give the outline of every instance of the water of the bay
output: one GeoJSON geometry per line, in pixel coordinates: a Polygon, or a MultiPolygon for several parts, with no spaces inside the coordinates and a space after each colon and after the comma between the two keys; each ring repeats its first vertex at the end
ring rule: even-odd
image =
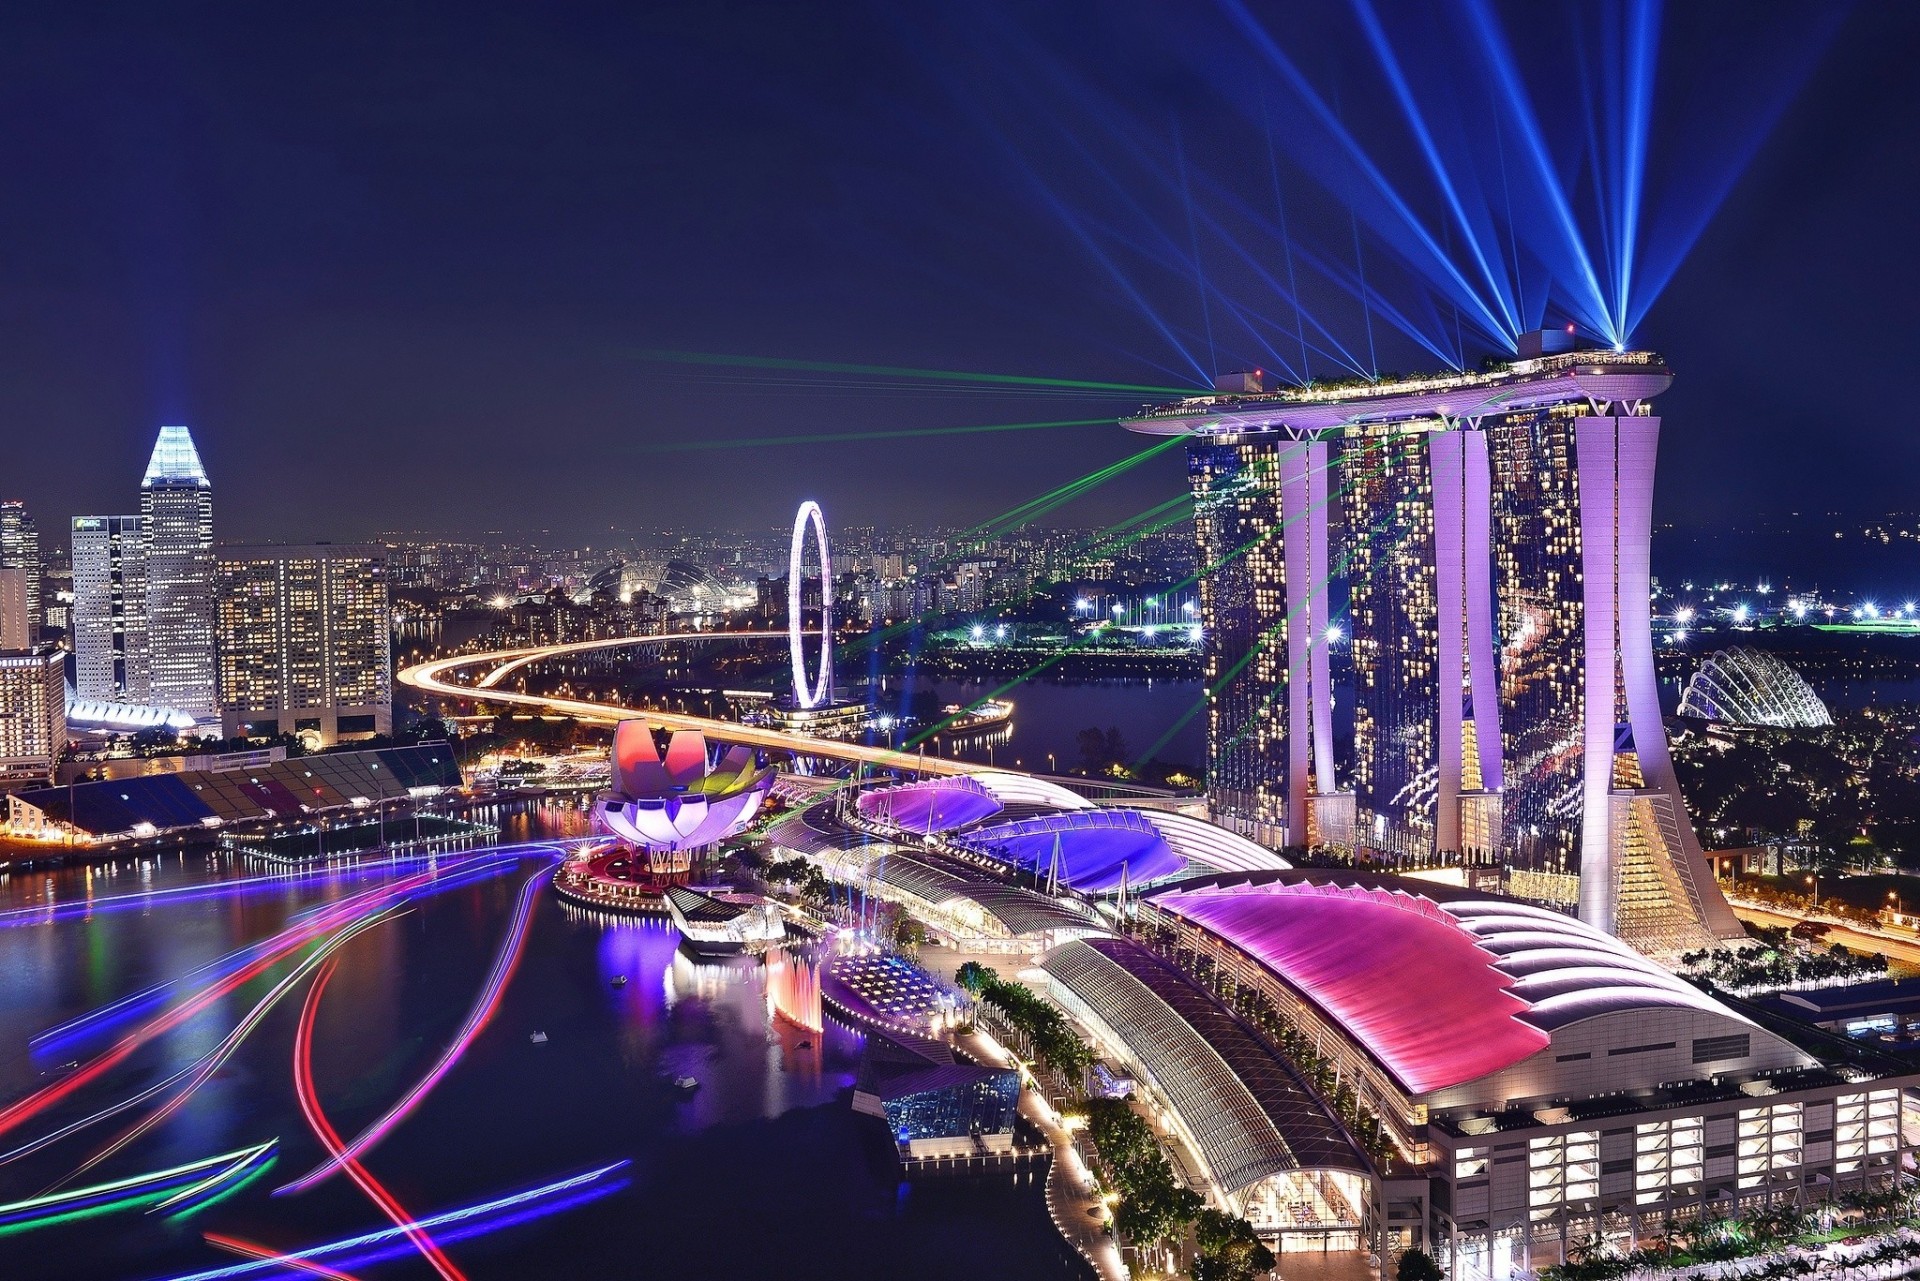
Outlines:
{"type": "MultiPolygon", "coordinates": [[[[849,1109],[861,1037],[841,1026],[810,1034],[771,1016],[758,961],[695,962],[666,924],[596,916],[540,893],[524,954],[496,1013],[466,1055],[365,1163],[408,1211],[421,1216],[626,1159],[631,1183],[619,1193],[567,1212],[447,1247],[456,1265],[473,1279],[605,1275],[646,1277],[1051,1278],[1075,1274],[1046,1214],[1037,1173],[949,1183],[901,1184],[881,1125],[849,1109]],[[681,1074],[700,1082],[690,1093],[671,1084],[681,1074]]],[[[14,909],[232,880],[264,871],[196,846],[109,866],[22,870],[0,876],[0,1105],[23,1098],[112,1044],[113,1036],[36,1055],[28,1037],[273,933],[298,912],[376,884],[394,872],[374,869],[341,882],[299,878],[219,899],[171,898],[51,922],[14,909]]],[[[68,1187],[137,1174],[278,1138],[279,1154],[267,1176],[184,1218],[129,1210],[28,1231],[0,1231],[0,1278],[166,1278],[237,1261],[202,1240],[210,1231],[286,1250],[387,1226],[368,1198],[341,1176],[294,1197],[271,1194],[324,1156],[301,1114],[293,1080],[293,1047],[304,989],[278,1004],[226,1064],[173,1116],[68,1187]]],[[[464,887],[414,901],[407,912],[348,943],[319,1009],[314,1036],[315,1085],[331,1122],[348,1135],[373,1120],[429,1068],[475,1001],[533,860],[464,887]]],[[[159,1082],[213,1047],[269,986],[251,982],[47,1111],[0,1133],[3,1153],[159,1082]]],[[[38,1195],[141,1119],[158,1098],[0,1168],[0,1203],[38,1195]]],[[[579,832],[579,810],[545,807],[496,815],[507,843],[579,832]]],[[[362,1276],[432,1276],[415,1254],[365,1270],[362,1276]]]]}
{"type": "MultiPolygon", "coordinates": [[[[1192,680],[1106,679],[1082,682],[1029,681],[999,695],[1015,705],[1011,722],[1001,731],[961,736],[952,745],[942,743],[942,752],[987,761],[991,744],[991,763],[1038,771],[1063,772],[1083,766],[1078,734],[1087,729],[1120,731],[1129,761],[1152,758],[1198,771],[1204,761],[1206,720],[1203,709],[1203,682],[1192,680]]],[[[996,694],[1004,683],[940,681],[929,686],[944,705],[972,706],[996,694]]]]}

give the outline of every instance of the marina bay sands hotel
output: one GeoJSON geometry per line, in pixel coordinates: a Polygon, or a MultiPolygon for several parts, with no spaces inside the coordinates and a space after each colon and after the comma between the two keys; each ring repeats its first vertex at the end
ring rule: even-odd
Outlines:
{"type": "Polygon", "coordinates": [[[1650,634],[1650,521],[1660,420],[1650,409],[1673,375],[1655,353],[1572,349],[1568,334],[1526,334],[1519,359],[1488,371],[1267,391],[1256,374],[1223,378],[1215,393],[1147,409],[1122,424],[1136,433],[1186,436],[1200,560],[1208,703],[1209,799],[1215,821],[1270,845],[1332,843],[1402,867],[1458,862],[1509,894],[1577,911],[1582,920],[1656,954],[1741,934],[1711,875],[1678,791],[1661,718],[1650,634]],[[1344,599],[1354,688],[1351,758],[1336,759],[1331,626],[1344,599]]]}

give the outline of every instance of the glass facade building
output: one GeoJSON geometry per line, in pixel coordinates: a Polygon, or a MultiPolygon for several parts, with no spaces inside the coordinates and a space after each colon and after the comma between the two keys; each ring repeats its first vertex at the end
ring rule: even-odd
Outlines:
{"type": "Polygon", "coordinates": [[[141,484],[141,516],[146,542],[151,701],[210,721],[217,715],[213,577],[212,489],[188,430],[182,426],[162,427],[141,484]]]}
{"type": "Polygon", "coordinates": [[[1279,461],[1281,442],[1268,438],[1243,439],[1225,436],[1193,443],[1188,456],[1189,481],[1194,499],[1199,561],[1208,744],[1208,791],[1213,818],[1221,825],[1267,844],[1287,844],[1287,747],[1284,717],[1288,682],[1286,586],[1279,461]]]}
{"type": "Polygon", "coordinates": [[[75,516],[71,528],[74,603],[71,612],[76,694],[80,699],[146,705],[151,696],[145,532],[141,516],[75,516]]]}
{"type": "Polygon", "coordinates": [[[0,500],[0,569],[19,570],[23,578],[24,614],[24,630],[23,647],[32,647],[44,622],[42,599],[42,569],[40,539],[36,524],[20,500],[0,500]]]}

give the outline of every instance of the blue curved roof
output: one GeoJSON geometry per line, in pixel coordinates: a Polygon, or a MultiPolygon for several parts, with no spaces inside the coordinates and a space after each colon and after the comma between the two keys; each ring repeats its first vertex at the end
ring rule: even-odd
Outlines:
{"type": "Polygon", "coordinates": [[[978,829],[957,837],[955,843],[981,854],[1044,874],[1052,867],[1056,846],[1059,852],[1061,882],[1071,888],[1094,894],[1116,888],[1123,879],[1132,887],[1159,880],[1185,869],[1186,863],[1151,822],[1137,811],[1097,809],[1055,814],[978,829]]]}

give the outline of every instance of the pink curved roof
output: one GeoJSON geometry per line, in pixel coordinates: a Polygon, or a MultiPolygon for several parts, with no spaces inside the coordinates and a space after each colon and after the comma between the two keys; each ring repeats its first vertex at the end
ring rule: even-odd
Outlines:
{"type": "Polygon", "coordinates": [[[1364,888],[1300,883],[1165,892],[1154,903],[1220,936],[1261,961],[1313,1001],[1379,1058],[1411,1093],[1420,1094],[1468,1081],[1518,1062],[1550,1044],[1549,1034],[1520,1020],[1530,1006],[1508,991],[1515,981],[1495,967],[1496,960],[1459,921],[1426,898],[1364,888]]]}

